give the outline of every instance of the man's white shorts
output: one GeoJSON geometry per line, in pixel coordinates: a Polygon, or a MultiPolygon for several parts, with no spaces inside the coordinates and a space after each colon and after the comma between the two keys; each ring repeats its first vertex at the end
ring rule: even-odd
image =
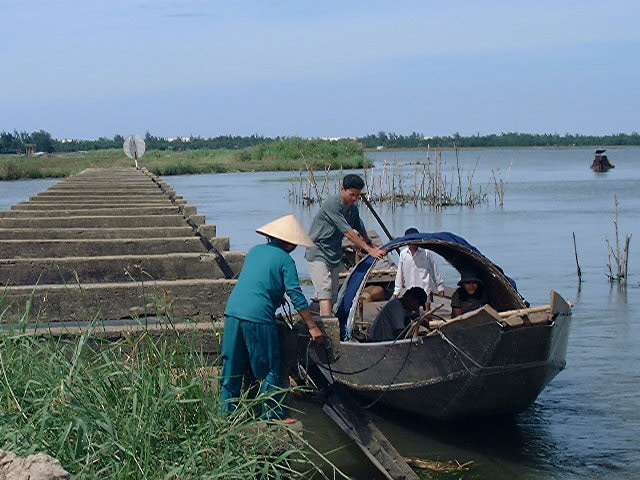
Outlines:
{"type": "Polygon", "coordinates": [[[331,266],[321,260],[307,261],[310,276],[313,284],[316,290],[316,298],[319,300],[332,300],[332,304],[336,301],[339,288],[339,273],[341,270],[341,265],[331,266]]]}

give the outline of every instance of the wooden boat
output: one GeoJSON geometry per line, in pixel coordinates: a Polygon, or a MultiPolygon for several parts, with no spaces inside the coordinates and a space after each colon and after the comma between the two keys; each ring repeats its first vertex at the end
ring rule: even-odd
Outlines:
{"type": "Polygon", "coordinates": [[[369,306],[358,301],[364,287],[370,283],[370,274],[374,269],[375,259],[366,256],[351,272],[340,290],[336,316],[340,319],[342,339],[339,348],[339,358],[335,363],[320,365],[326,375],[354,392],[387,406],[438,420],[447,420],[470,416],[520,412],[530,406],[553,377],[564,368],[571,314],[570,305],[558,294],[552,291],[550,306],[531,308],[516,289],[515,284],[503,271],[462,238],[450,233],[420,233],[399,238],[382,246],[387,251],[413,243],[437,253],[459,271],[470,267],[479,272],[488,290],[490,305],[450,320],[430,323],[436,328],[421,333],[417,338],[399,338],[393,341],[379,342],[357,341],[372,319],[366,312],[369,306]]]}
{"type": "Polygon", "coordinates": [[[605,172],[610,169],[616,167],[608,159],[607,155],[603,155],[606,150],[600,149],[595,151],[595,156],[590,168],[596,172],[605,172]]]}

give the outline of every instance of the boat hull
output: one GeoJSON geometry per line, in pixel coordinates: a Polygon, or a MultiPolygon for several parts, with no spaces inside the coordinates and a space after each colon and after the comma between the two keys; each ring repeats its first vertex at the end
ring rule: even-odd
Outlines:
{"type": "Polygon", "coordinates": [[[523,324],[515,327],[500,323],[491,318],[472,317],[466,321],[454,322],[441,328],[436,335],[423,336],[411,341],[369,343],[341,342],[340,359],[330,367],[324,365],[325,371],[337,381],[355,392],[387,406],[439,420],[448,420],[465,417],[519,412],[530,406],[553,377],[564,368],[571,314],[558,314],[546,321],[523,324]]]}

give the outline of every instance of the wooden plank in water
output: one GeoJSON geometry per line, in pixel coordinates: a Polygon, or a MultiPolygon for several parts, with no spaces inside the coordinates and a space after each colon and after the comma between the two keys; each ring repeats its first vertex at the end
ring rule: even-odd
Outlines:
{"type": "Polygon", "coordinates": [[[403,458],[370,419],[366,413],[350,396],[344,387],[327,379],[317,366],[309,366],[308,375],[316,387],[321,390],[324,395],[324,403],[323,410],[358,446],[376,468],[390,480],[419,480],[419,476],[412,470],[403,458]]]}

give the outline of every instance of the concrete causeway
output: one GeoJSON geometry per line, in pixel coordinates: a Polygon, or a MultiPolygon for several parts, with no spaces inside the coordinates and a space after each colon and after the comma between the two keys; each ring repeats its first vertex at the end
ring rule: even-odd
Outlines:
{"type": "Polygon", "coordinates": [[[227,298],[236,280],[225,278],[213,255],[207,248],[207,239],[222,255],[234,273],[238,273],[244,260],[245,252],[229,252],[229,238],[217,236],[215,225],[207,225],[203,217],[165,182],[145,169],[123,168],[90,168],[61,182],[27,200],[0,212],[0,282],[4,287],[4,301],[0,301],[0,324],[21,322],[51,325],[97,321],[105,324],[130,320],[130,324],[139,323],[140,318],[170,318],[173,323],[187,319],[208,324],[221,319],[227,298]]]}

